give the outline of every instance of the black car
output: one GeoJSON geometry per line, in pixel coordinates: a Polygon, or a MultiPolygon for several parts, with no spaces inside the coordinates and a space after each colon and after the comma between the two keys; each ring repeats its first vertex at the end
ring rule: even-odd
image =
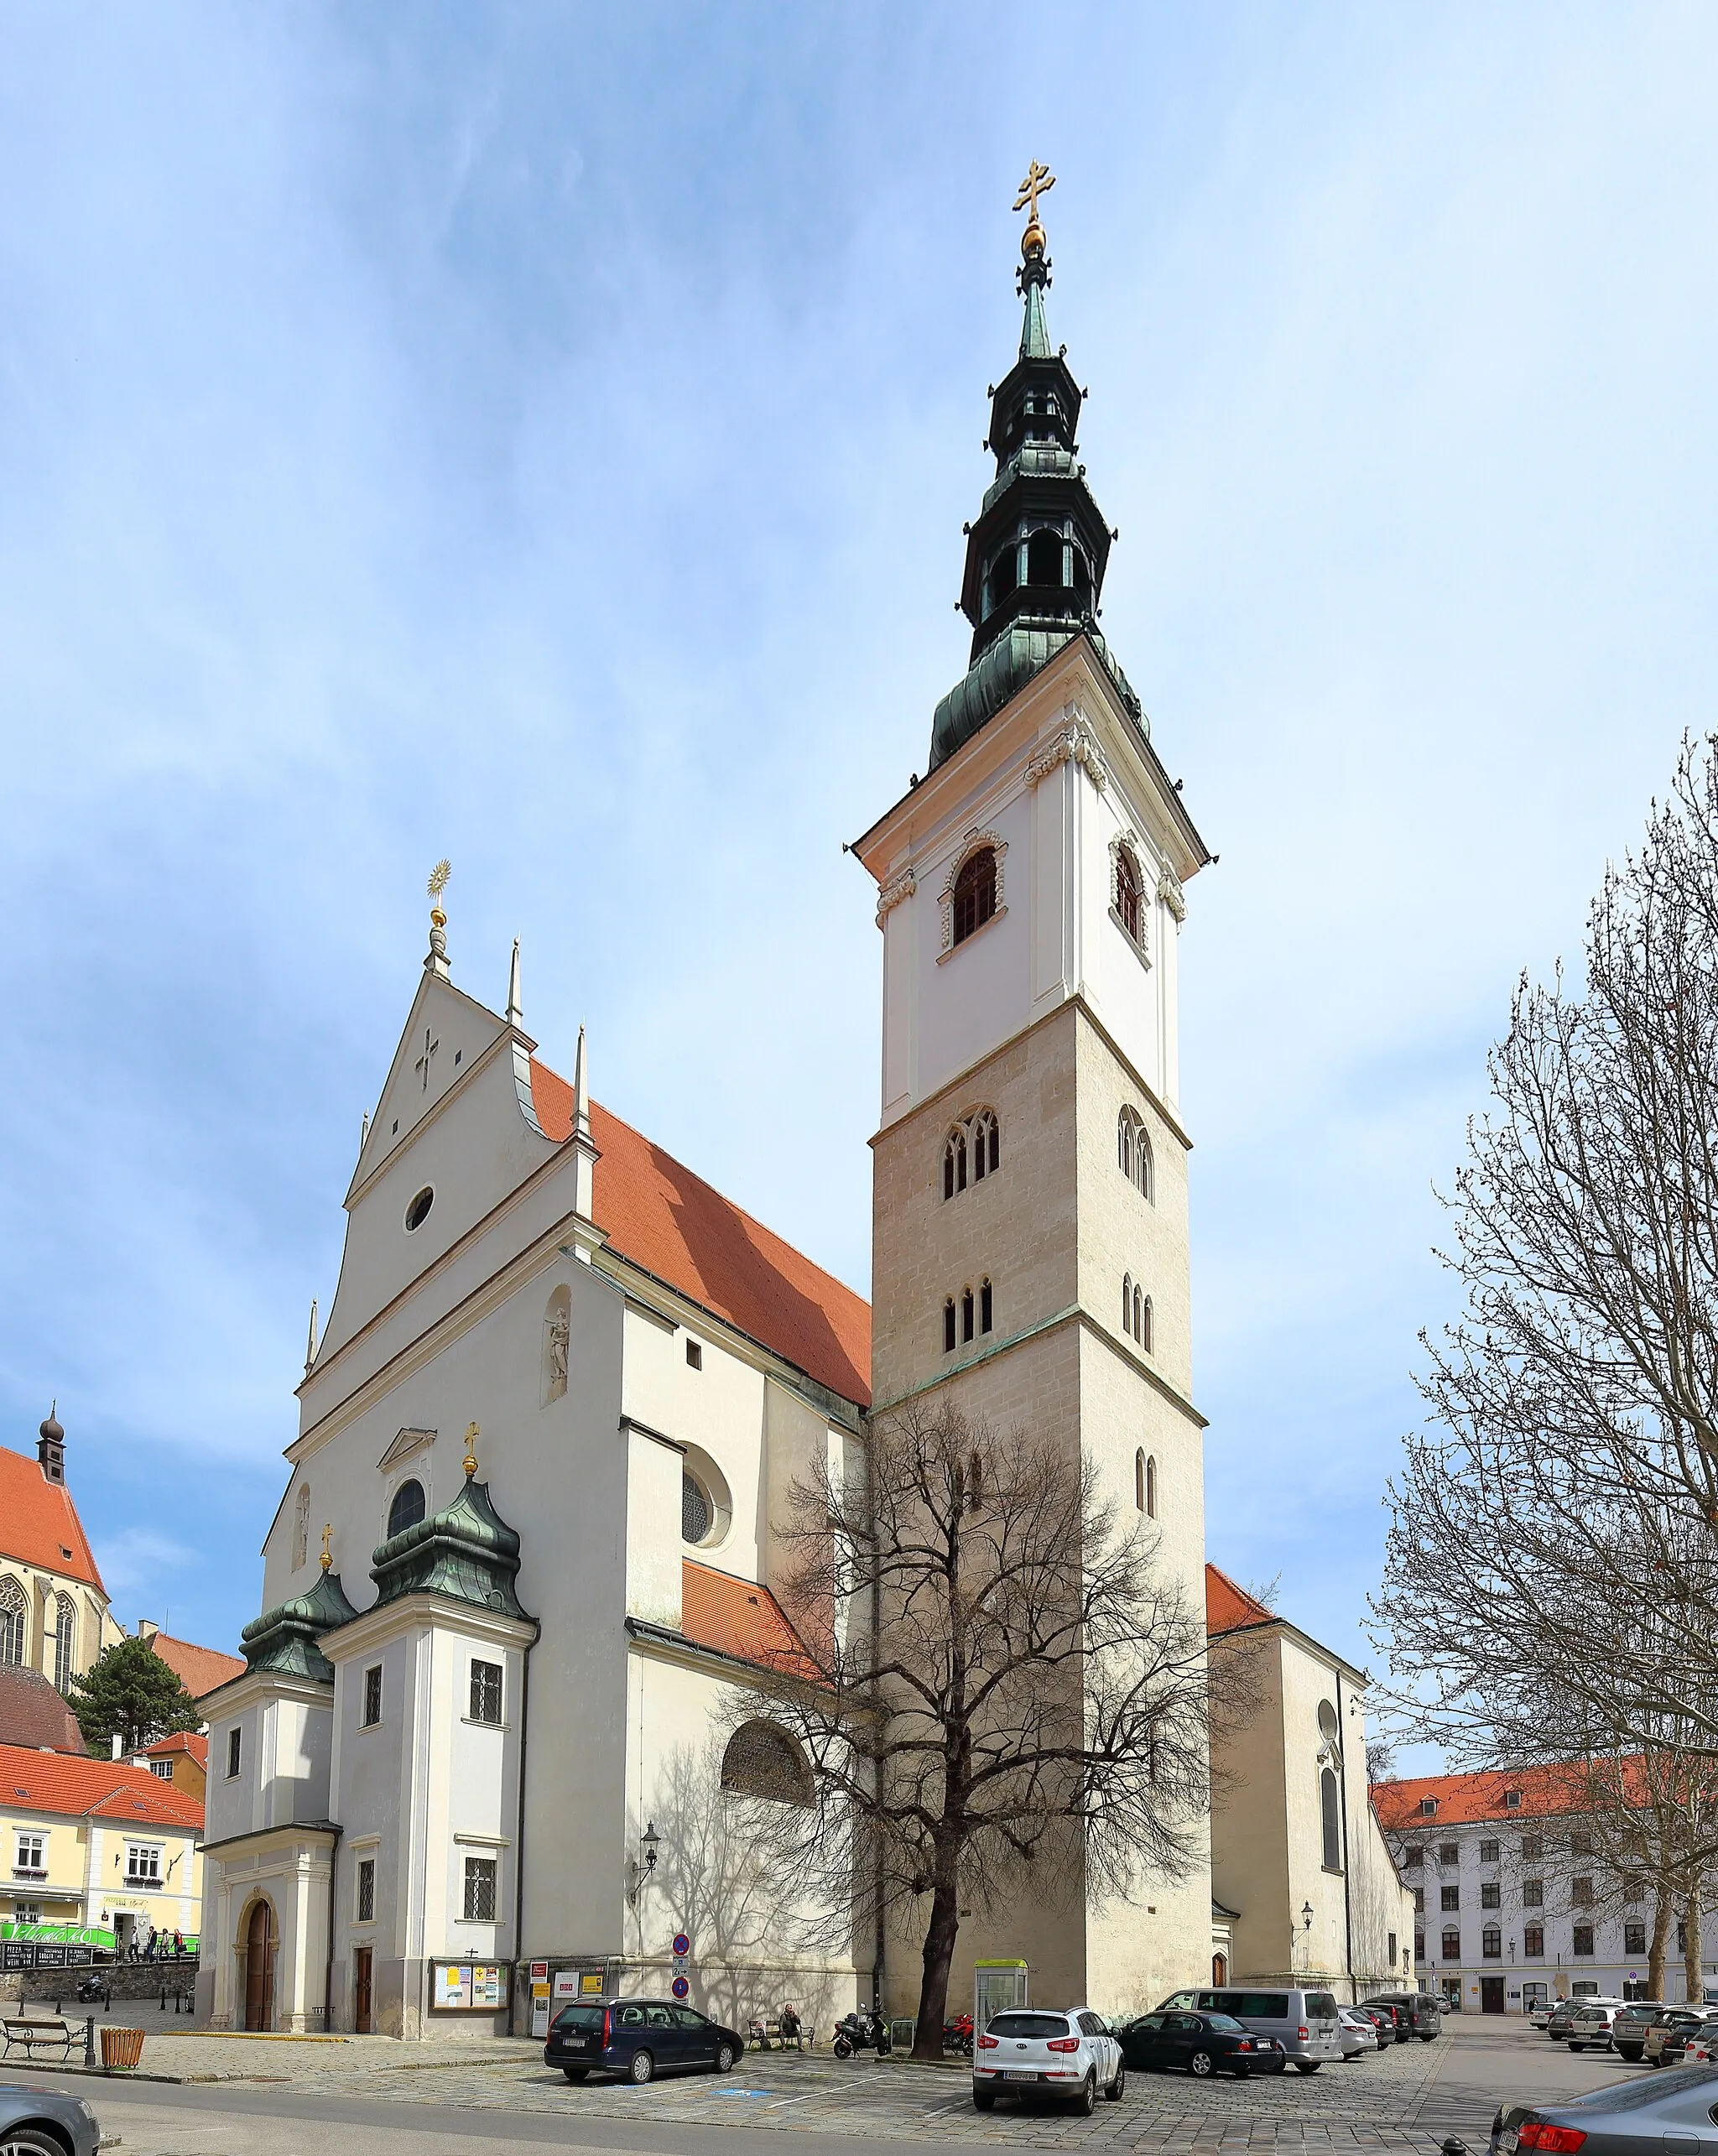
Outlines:
{"type": "Polygon", "coordinates": [[[1393,2016],[1398,2038],[1405,2041],[1410,2035],[1431,2043],[1441,2032],[1443,2003],[1434,1993],[1405,1989],[1375,1995],[1361,2002],[1364,2009],[1388,2008],[1393,2016]]]}
{"type": "Polygon", "coordinates": [[[745,2051],[742,2037],[689,2008],[671,2001],[607,1998],[569,2002],[553,2018],[544,2053],[545,2065],[562,2070],[569,2081],[582,2081],[593,2071],[621,2075],[638,2085],[648,2084],[658,2073],[706,2069],[726,2074],[745,2051]]]}
{"type": "Polygon", "coordinates": [[[1379,2049],[1384,2049],[1401,2038],[1405,2039],[1409,2032],[1405,2023],[1398,2021],[1397,2009],[1387,2004],[1376,2001],[1367,2001],[1350,2010],[1370,2020],[1377,2032],[1379,2049]]]}
{"type": "Polygon", "coordinates": [[[1286,2054],[1274,2039],[1253,2034],[1231,2016],[1212,2013],[1160,2011],[1138,2018],[1116,2028],[1125,2065],[1143,2070],[1182,2068],[1200,2079],[1224,2070],[1242,2078],[1255,2072],[1282,2074],[1286,2065],[1286,2054]]]}

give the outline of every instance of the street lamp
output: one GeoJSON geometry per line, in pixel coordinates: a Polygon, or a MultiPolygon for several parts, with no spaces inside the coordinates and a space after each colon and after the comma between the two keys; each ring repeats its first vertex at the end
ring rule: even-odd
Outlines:
{"type": "Polygon", "coordinates": [[[1313,1920],[1314,1912],[1309,1902],[1304,1903],[1301,1916],[1304,1929],[1309,1932],[1313,1920]]]}
{"type": "Polygon", "coordinates": [[[632,1882],[627,1898],[636,1909],[643,1883],[657,1867],[659,1839],[652,1820],[640,1839],[641,1857],[631,1860],[632,1882]]]}

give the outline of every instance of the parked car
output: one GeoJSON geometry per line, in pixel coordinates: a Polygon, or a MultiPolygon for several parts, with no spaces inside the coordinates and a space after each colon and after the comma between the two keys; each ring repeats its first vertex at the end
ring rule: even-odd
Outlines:
{"type": "Polygon", "coordinates": [[[1231,2015],[1213,2012],[1159,2010],[1126,2023],[1119,2036],[1125,2062],[1142,2070],[1185,2070],[1201,2080],[1224,2070],[1242,2079],[1255,2071],[1281,2074],[1286,2069],[1287,2055],[1276,2038],[1253,2034],[1231,2015]]]}
{"type": "Polygon", "coordinates": [[[1639,2063],[1643,2055],[1646,2034],[1651,2023],[1664,2011],[1663,2002],[1635,2001],[1619,2010],[1611,2030],[1611,2041],[1616,2054],[1631,2063],[1639,2063]]]}
{"type": "Polygon", "coordinates": [[[1249,2034],[1274,2037],[1299,2072],[1313,2073],[1325,2061],[1341,2060],[1337,2004],[1333,1994],[1326,1991],[1214,1988],[1178,1992],[1162,2002],[1157,2011],[1226,2014],[1240,2022],[1249,2034]]]}
{"type": "Polygon", "coordinates": [[[1612,2044],[1612,2026],[1623,2008],[1587,2002],[1568,2021],[1567,2047],[1576,2054],[1589,2049],[1609,2049],[1612,2044]]]}
{"type": "Polygon", "coordinates": [[[544,2053],[545,2065],[560,2069],[570,2081],[582,2081],[593,2071],[619,2075],[640,2086],[661,2073],[711,2068],[720,2074],[728,2072],[746,2049],[742,2035],[674,2001],[608,1997],[568,2003],[553,2018],[544,2053]]]}
{"type": "Polygon", "coordinates": [[[1646,2062],[1656,2068],[1680,2062],[1688,2033],[1701,2028],[1718,2018],[1718,2012],[1709,2008],[1691,2006],[1663,2008],[1646,2029],[1643,2051],[1646,2062]]]}
{"type": "Polygon", "coordinates": [[[19,2156],[95,2156],[102,2139],[96,2113],[84,2100],[44,2087],[0,2083],[0,2147],[19,2156]]]}
{"type": "Polygon", "coordinates": [[[1566,2042],[1570,2025],[1575,2016],[1590,2006],[1603,2005],[1620,2008],[1625,2002],[1619,1998],[1591,1995],[1577,1995],[1554,2003],[1551,2017],[1547,2025],[1546,2033],[1553,2041],[1566,2042]]]}
{"type": "Polygon", "coordinates": [[[977,2111],[992,2110],[999,2095],[1039,2095],[1062,2100],[1088,2117],[1093,2112],[1100,2087],[1109,2101],[1118,2101],[1126,2089],[1126,2063],[1122,2044],[1100,2016],[1088,2008],[1068,2010],[1009,2009],[994,2016],[976,2039],[972,2071],[972,2102],[977,2111]]]}
{"type": "Polygon", "coordinates": [[[1444,2004],[1434,1993],[1407,1989],[1374,1995],[1361,2003],[1367,2008],[1387,2008],[1392,2012],[1398,2037],[1405,2040],[1411,2035],[1427,2042],[1434,2041],[1440,2033],[1444,2004]]]}
{"type": "Polygon", "coordinates": [[[1556,2006],[1562,2002],[1545,1997],[1538,1999],[1528,2010],[1528,2018],[1532,2027],[1542,2032],[1546,2030],[1556,2006]]]}
{"type": "Polygon", "coordinates": [[[1491,2138],[1491,2156],[1516,2156],[1516,2151],[1540,2152],[1545,2156],[1664,2156],[1665,2150],[1705,2147],[1718,2121],[1718,2076],[1707,2068],[1684,2068],[1655,2080],[1632,2077],[1566,2101],[1507,2106],[1499,2111],[1491,2138]]]}
{"type": "Polygon", "coordinates": [[[1376,2054],[1381,2047],[1382,2035],[1379,2020],[1359,2008],[1343,2007],[1339,2009],[1339,2037],[1345,2060],[1368,2054],[1376,2054]]]}

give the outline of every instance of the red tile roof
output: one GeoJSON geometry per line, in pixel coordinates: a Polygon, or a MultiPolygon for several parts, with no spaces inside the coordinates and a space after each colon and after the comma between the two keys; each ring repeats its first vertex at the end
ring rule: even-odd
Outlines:
{"type": "Polygon", "coordinates": [[[106,1592],[67,1487],[48,1481],[37,1458],[0,1447],[0,1560],[8,1558],[88,1583],[106,1592]]]}
{"type": "Polygon", "coordinates": [[[122,1763],[0,1745],[0,1804],[75,1817],[95,1815],[118,1822],[183,1827],[201,1831],[204,1809],[149,1771],[122,1763]]]}
{"type": "Polygon", "coordinates": [[[810,1664],[802,1659],[799,1638],[768,1589],[761,1584],[731,1576],[691,1560],[683,1560],[681,1632],[687,1639],[724,1654],[768,1669],[794,1668],[814,1675],[810,1664]]]}
{"type": "MultiPolygon", "coordinates": [[[[625,1122],[593,1101],[591,1110],[592,1138],[601,1154],[594,1176],[594,1215],[614,1251],[726,1320],[849,1402],[868,1404],[872,1318],[866,1300],[824,1271],[625,1122]]],[[[545,1135],[561,1143],[572,1133],[572,1088],[547,1066],[534,1060],[530,1065],[534,1108],[545,1135]]]]}
{"type": "Polygon", "coordinates": [[[87,1752],[76,1719],[65,1699],[44,1674],[19,1665],[0,1665],[0,1743],[29,1748],[47,1748],[78,1756],[87,1752]]]}
{"type": "Polygon", "coordinates": [[[206,1737],[199,1732],[181,1732],[175,1733],[145,1748],[145,1756],[151,1758],[164,1758],[180,1753],[187,1754],[200,1765],[206,1768],[208,1744],[206,1737]]]}
{"type": "Polygon", "coordinates": [[[195,1698],[200,1699],[244,1673],[247,1665],[242,1658],[174,1638],[158,1631],[148,1638],[151,1648],[182,1680],[195,1698]]]}
{"type": "Polygon", "coordinates": [[[1208,1563],[1205,1567],[1205,1592],[1208,1633],[1213,1635],[1274,1621],[1274,1612],[1217,1568],[1208,1563]]]}
{"type": "MultiPolygon", "coordinates": [[[[1372,1803],[1382,1825],[1399,1831],[1417,1828],[1430,1832],[1440,1826],[1495,1821],[1524,1816],[1546,1817],[1587,1809],[1585,1775],[1579,1766],[1549,1766],[1505,1771],[1480,1771],[1377,1783],[1370,1787],[1372,1803]],[[1423,1814],[1420,1804],[1428,1799],[1436,1802],[1435,1813],[1423,1814]],[[1508,1791],[1519,1791],[1519,1804],[1510,1806],[1505,1798],[1508,1791]]],[[[1622,1763],[1626,1774],[1636,1763],[1625,1759],[1622,1763]]]]}

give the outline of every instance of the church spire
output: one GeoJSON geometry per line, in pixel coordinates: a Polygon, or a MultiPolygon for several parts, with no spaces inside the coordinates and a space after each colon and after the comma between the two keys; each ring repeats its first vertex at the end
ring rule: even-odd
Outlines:
{"type": "Polygon", "coordinates": [[[521,997],[520,958],[520,940],[516,937],[513,942],[506,1021],[511,1026],[523,1029],[523,1022],[521,997]]]}
{"type": "Polygon", "coordinates": [[[1112,538],[1078,461],[1077,426],[1084,397],[1060,349],[1050,345],[1045,305],[1050,263],[1038,204],[1056,181],[1046,168],[1033,161],[1014,207],[1028,211],[1016,285],[1024,306],[1018,360],[993,390],[988,448],[997,467],[976,521],[970,526],[961,606],[973,627],[969,672],[939,704],[933,722],[929,768],[934,769],[983,726],[1073,636],[1084,633],[1101,656],[1127,707],[1143,726],[1138,700],[1107,651],[1095,623],[1112,538]]]}

